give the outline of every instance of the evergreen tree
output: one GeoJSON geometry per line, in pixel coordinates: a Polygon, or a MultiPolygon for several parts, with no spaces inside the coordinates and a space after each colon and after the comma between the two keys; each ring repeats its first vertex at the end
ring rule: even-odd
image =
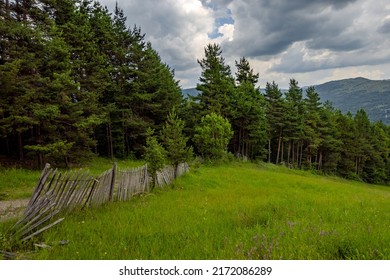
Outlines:
{"type": "Polygon", "coordinates": [[[280,159],[282,142],[284,130],[286,126],[285,113],[285,101],[283,97],[282,93],[277,84],[274,81],[272,84],[268,83],[266,85],[265,95],[266,103],[266,114],[268,133],[268,162],[273,162],[278,164],[280,159]],[[276,149],[276,154],[271,151],[275,151],[276,149]]]}
{"type": "Polygon", "coordinates": [[[362,178],[362,174],[364,166],[366,161],[373,153],[373,148],[370,143],[369,135],[371,131],[371,125],[367,115],[363,108],[357,111],[357,112],[354,118],[355,134],[356,147],[355,148],[355,172],[358,178],[362,178]]]}
{"type": "Polygon", "coordinates": [[[227,153],[227,147],[230,140],[233,134],[229,121],[216,113],[212,113],[203,117],[202,116],[201,124],[195,128],[195,133],[194,139],[197,146],[202,156],[202,157],[214,160],[223,158],[227,153]]]}
{"type": "Polygon", "coordinates": [[[341,156],[340,152],[342,147],[341,132],[338,126],[338,120],[341,113],[335,110],[331,104],[327,100],[323,105],[320,111],[320,122],[318,123],[318,127],[320,138],[320,145],[318,148],[317,157],[315,161],[318,169],[325,173],[336,174],[341,156]]]}
{"type": "Polygon", "coordinates": [[[386,133],[386,128],[383,123],[379,122],[379,123],[370,124],[369,132],[367,135],[369,143],[370,148],[367,152],[367,158],[362,167],[362,172],[361,176],[364,181],[371,183],[385,183],[388,178],[386,172],[389,172],[386,168],[386,164],[389,158],[389,153],[390,141],[389,137],[386,133]]]}
{"type": "Polygon", "coordinates": [[[146,144],[145,150],[144,157],[148,165],[148,171],[151,176],[152,180],[152,188],[154,188],[156,184],[157,180],[157,172],[161,170],[165,166],[166,162],[166,152],[162,145],[158,142],[157,137],[153,135],[154,131],[150,128],[145,132],[147,133],[146,144]]]}
{"type": "Polygon", "coordinates": [[[342,141],[340,161],[338,165],[338,172],[340,175],[349,179],[358,179],[357,174],[357,166],[356,166],[358,154],[359,147],[358,146],[359,144],[356,140],[356,128],[354,120],[352,114],[350,113],[343,115],[340,113],[338,117],[338,128],[340,132],[340,140],[342,141]]]}
{"type": "MultiPolygon", "coordinates": [[[[302,159],[303,153],[303,141],[302,143],[305,128],[303,119],[304,111],[302,96],[302,89],[298,86],[298,82],[294,79],[290,79],[290,83],[288,92],[286,94],[286,127],[284,133],[285,140],[289,141],[288,142],[287,161],[290,164],[297,166],[301,166],[302,159]]],[[[281,160],[284,161],[284,138],[282,141],[281,156],[281,160]]]]}
{"type": "Polygon", "coordinates": [[[175,167],[175,173],[177,170],[177,168],[180,163],[187,162],[192,156],[192,148],[187,147],[188,138],[184,136],[183,131],[184,125],[184,121],[179,118],[173,109],[169,114],[166,122],[161,132],[162,143],[165,148],[167,152],[167,158],[170,163],[175,167]]]}
{"type": "Polygon", "coordinates": [[[164,123],[170,110],[180,105],[182,98],[182,94],[177,82],[175,81],[173,71],[166,64],[162,63],[160,58],[156,51],[152,49],[151,44],[148,42],[142,56],[135,66],[133,80],[127,85],[126,90],[130,95],[131,106],[133,114],[129,122],[131,144],[136,152],[140,150],[140,146],[145,140],[145,132],[148,127],[152,127],[159,131],[161,130],[164,123]]]}
{"type": "Polygon", "coordinates": [[[231,97],[231,113],[232,125],[234,133],[233,142],[233,150],[234,154],[248,158],[263,157],[265,153],[264,148],[267,140],[266,135],[266,124],[264,108],[265,100],[256,87],[259,74],[254,74],[248,62],[245,58],[241,58],[240,62],[236,62],[237,71],[236,76],[237,86],[231,97]]]}
{"type": "Polygon", "coordinates": [[[257,84],[259,77],[259,73],[254,74],[254,72],[250,65],[249,61],[244,57],[242,58],[241,58],[239,62],[236,61],[237,72],[236,73],[236,80],[239,84],[248,83],[254,86],[257,84]]]}
{"type": "Polygon", "coordinates": [[[306,98],[304,99],[305,111],[304,120],[304,124],[305,128],[304,133],[305,146],[306,162],[309,166],[310,169],[313,161],[318,165],[318,149],[321,143],[320,132],[319,125],[320,127],[320,117],[321,105],[320,98],[318,94],[313,87],[309,87],[306,91],[306,98]]]}
{"type": "Polygon", "coordinates": [[[201,91],[200,95],[196,98],[199,102],[201,115],[203,116],[212,112],[222,115],[224,117],[229,117],[231,113],[229,107],[231,96],[234,90],[234,80],[231,74],[231,71],[229,66],[225,64],[225,60],[222,56],[222,51],[220,46],[216,44],[210,44],[205,47],[205,57],[197,62],[201,65],[202,71],[199,84],[197,86],[197,90],[201,91]]]}

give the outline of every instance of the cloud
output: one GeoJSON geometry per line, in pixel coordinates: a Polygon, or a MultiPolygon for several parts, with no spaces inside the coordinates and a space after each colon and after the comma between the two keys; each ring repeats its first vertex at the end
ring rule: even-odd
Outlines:
{"type": "Polygon", "coordinates": [[[335,40],[335,36],[343,37],[348,36],[348,28],[352,25],[354,18],[359,12],[356,5],[351,8],[347,5],[356,1],[306,1],[302,0],[294,1],[284,1],[280,0],[266,1],[239,1],[241,0],[230,3],[229,7],[234,17],[235,23],[235,27],[234,42],[225,46],[228,48],[232,48],[234,52],[240,49],[243,55],[251,57],[259,57],[263,56],[276,55],[286,50],[295,42],[310,40],[311,48],[325,47],[331,49],[341,49],[358,47],[361,42],[353,36],[353,39],[345,40],[335,40]],[[331,36],[333,40],[328,40],[331,36]]]}
{"type": "MultiPolygon", "coordinates": [[[[161,1],[147,0],[141,1],[129,0],[120,3],[128,19],[129,27],[137,23],[165,62],[175,69],[176,77],[180,80],[183,87],[195,86],[200,76],[200,68],[196,61],[204,56],[204,46],[213,42],[221,44],[226,62],[234,68],[234,61],[243,56],[249,58],[255,70],[260,73],[260,80],[289,81],[285,74],[298,76],[306,81],[310,80],[310,72],[312,77],[321,80],[342,72],[346,75],[353,68],[360,73],[366,73],[365,68],[375,71],[371,66],[375,66],[384,78],[390,78],[390,65],[386,63],[390,58],[390,36],[390,6],[386,0],[376,0],[374,5],[370,0],[296,0],[292,1],[276,0],[168,0],[161,1]],[[325,77],[318,77],[320,72],[325,77]]],[[[103,4],[113,8],[115,4],[115,0],[100,0],[103,4]]]]}
{"type": "MultiPolygon", "coordinates": [[[[191,69],[198,68],[197,59],[203,55],[203,49],[209,40],[208,34],[212,32],[214,28],[214,14],[212,9],[203,5],[201,1],[195,0],[167,0],[163,1],[145,0],[141,1],[132,0],[119,3],[127,18],[127,22],[129,26],[137,25],[141,27],[142,32],[146,34],[146,38],[159,53],[163,61],[167,63],[175,70],[176,75],[180,80],[183,76],[186,81],[190,78],[185,76],[191,69]]],[[[104,0],[100,2],[112,9],[115,5],[115,1],[111,0],[104,0]]]]}
{"type": "Polygon", "coordinates": [[[390,51],[388,47],[390,40],[382,35],[376,30],[382,30],[388,21],[381,19],[381,14],[385,13],[378,7],[369,7],[366,2],[349,8],[350,9],[339,14],[334,12],[332,18],[333,23],[324,25],[326,26],[325,32],[320,32],[321,36],[314,36],[307,40],[297,41],[290,45],[284,52],[279,55],[280,60],[272,66],[270,70],[283,73],[301,73],[327,69],[342,68],[356,66],[383,65],[390,61],[390,51]],[[337,33],[335,29],[330,33],[328,29],[334,23],[344,27],[337,33]],[[344,16],[353,20],[343,20],[344,16]]]}
{"type": "Polygon", "coordinates": [[[280,58],[279,61],[273,64],[273,66],[268,70],[283,73],[300,73],[311,72],[319,70],[328,69],[341,68],[353,66],[374,65],[380,65],[390,61],[390,53],[386,52],[378,52],[368,55],[364,50],[336,53],[338,52],[332,52],[328,50],[312,50],[306,47],[302,41],[298,43],[294,43],[280,58]]]}
{"type": "Polygon", "coordinates": [[[378,31],[381,33],[385,34],[389,34],[390,32],[390,14],[384,18],[382,24],[379,26],[378,31]]]}

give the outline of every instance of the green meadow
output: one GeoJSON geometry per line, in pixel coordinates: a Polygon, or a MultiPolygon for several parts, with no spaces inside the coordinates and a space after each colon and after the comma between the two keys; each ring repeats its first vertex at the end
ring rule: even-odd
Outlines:
{"type": "Polygon", "coordinates": [[[163,190],[157,190],[135,198],[127,202],[116,202],[107,204],[101,207],[71,214],[60,224],[45,232],[34,242],[49,245],[50,249],[35,249],[27,256],[34,259],[197,259],[372,259],[390,259],[390,187],[371,185],[341,179],[314,175],[308,172],[297,171],[266,164],[232,163],[218,166],[202,166],[177,179],[173,185],[163,190]]]}

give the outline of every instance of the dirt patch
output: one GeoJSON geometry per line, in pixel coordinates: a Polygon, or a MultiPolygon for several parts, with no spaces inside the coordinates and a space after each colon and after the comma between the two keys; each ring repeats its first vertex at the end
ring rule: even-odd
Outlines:
{"type": "Polygon", "coordinates": [[[0,221],[3,221],[12,218],[20,216],[23,212],[23,211],[26,207],[30,199],[18,199],[20,200],[4,201],[0,201],[0,221]]]}

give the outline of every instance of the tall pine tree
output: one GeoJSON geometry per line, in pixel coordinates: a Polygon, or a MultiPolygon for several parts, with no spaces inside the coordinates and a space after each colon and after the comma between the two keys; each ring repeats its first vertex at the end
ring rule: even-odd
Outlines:
{"type": "Polygon", "coordinates": [[[232,93],[234,92],[234,79],[231,74],[231,70],[229,66],[225,64],[225,60],[222,55],[222,51],[220,46],[216,44],[210,44],[205,47],[205,57],[198,62],[202,70],[200,82],[197,86],[197,90],[201,92],[197,98],[199,101],[201,117],[212,112],[222,115],[224,117],[230,117],[231,113],[229,105],[232,93]]]}

